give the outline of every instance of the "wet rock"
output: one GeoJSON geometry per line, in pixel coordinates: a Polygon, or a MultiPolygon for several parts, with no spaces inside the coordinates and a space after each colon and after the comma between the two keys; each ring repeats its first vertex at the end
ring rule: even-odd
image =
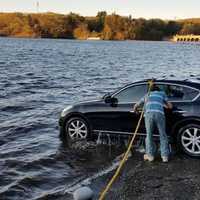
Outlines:
{"type": "Polygon", "coordinates": [[[92,200],[93,196],[93,192],[90,188],[85,186],[86,187],[82,187],[76,190],[73,195],[74,200],[92,200]]]}

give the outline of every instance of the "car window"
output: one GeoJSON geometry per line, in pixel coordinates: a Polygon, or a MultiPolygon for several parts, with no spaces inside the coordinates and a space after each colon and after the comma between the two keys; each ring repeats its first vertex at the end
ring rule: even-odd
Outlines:
{"type": "Polygon", "coordinates": [[[144,97],[147,92],[147,85],[146,84],[140,85],[132,86],[123,90],[117,94],[113,96],[117,98],[119,103],[126,103],[133,102],[137,102],[143,97],[144,97]]]}
{"type": "Polygon", "coordinates": [[[166,95],[167,95],[169,100],[172,101],[177,101],[192,100],[200,93],[197,90],[190,88],[182,86],[167,84],[166,85],[162,84],[158,84],[158,85],[160,89],[161,90],[165,91],[166,95]]]}

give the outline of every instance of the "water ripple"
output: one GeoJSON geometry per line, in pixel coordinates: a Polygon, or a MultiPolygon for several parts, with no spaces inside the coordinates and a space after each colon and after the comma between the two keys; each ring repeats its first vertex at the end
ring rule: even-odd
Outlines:
{"type": "Polygon", "coordinates": [[[92,176],[92,178],[99,169],[109,165],[111,161],[118,153],[109,155],[107,150],[105,149],[99,153],[94,149],[88,152],[83,150],[79,152],[70,150],[65,145],[60,142],[58,135],[58,119],[60,111],[67,105],[72,103],[89,99],[99,98],[104,94],[129,83],[146,78],[153,78],[188,79],[199,81],[200,72],[199,67],[200,60],[199,51],[200,45],[177,44],[168,42],[145,42],[125,41],[126,42],[94,41],[53,40],[43,39],[26,39],[0,38],[1,53],[0,56],[0,113],[0,199],[54,199],[62,196],[66,186],[92,176]]]}

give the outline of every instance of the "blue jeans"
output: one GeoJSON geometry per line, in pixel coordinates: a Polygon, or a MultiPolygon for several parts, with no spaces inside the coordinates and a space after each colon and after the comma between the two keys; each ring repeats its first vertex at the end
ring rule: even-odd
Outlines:
{"type": "Polygon", "coordinates": [[[146,132],[147,134],[145,142],[146,146],[146,154],[151,155],[149,156],[154,156],[155,150],[156,150],[154,141],[153,140],[153,133],[155,129],[156,126],[158,130],[160,137],[160,144],[161,156],[164,157],[164,156],[168,157],[169,155],[169,149],[168,138],[166,132],[165,120],[165,116],[161,113],[157,112],[152,112],[150,113],[145,113],[145,122],[146,132]]]}

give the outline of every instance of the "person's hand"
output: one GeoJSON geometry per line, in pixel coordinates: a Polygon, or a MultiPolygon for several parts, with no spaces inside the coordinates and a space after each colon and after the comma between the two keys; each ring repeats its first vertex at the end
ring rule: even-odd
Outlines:
{"type": "Polygon", "coordinates": [[[168,102],[163,106],[167,109],[170,109],[170,111],[173,107],[172,103],[168,102]]]}
{"type": "Polygon", "coordinates": [[[138,112],[139,114],[139,110],[137,106],[134,106],[133,111],[133,112],[137,114],[138,112]]]}
{"type": "Polygon", "coordinates": [[[133,112],[137,112],[137,105],[134,105],[133,110],[133,112]]]}

